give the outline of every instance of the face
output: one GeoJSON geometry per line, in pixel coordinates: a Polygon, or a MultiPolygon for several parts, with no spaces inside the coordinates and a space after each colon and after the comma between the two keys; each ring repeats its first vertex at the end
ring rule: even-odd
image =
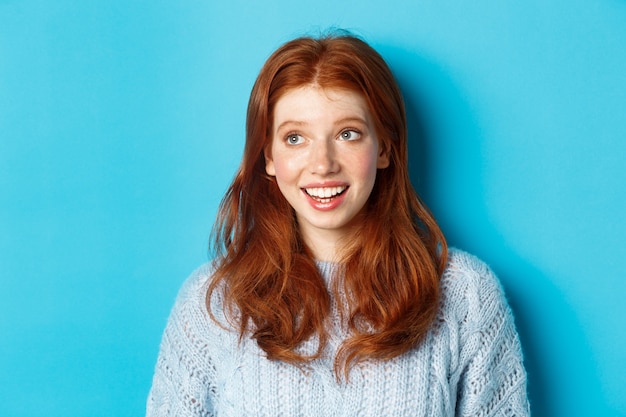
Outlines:
{"type": "Polygon", "coordinates": [[[271,143],[265,153],[267,174],[274,176],[283,195],[294,209],[303,238],[309,243],[321,239],[335,240],[345,235],[365,205],[372,191],[378,169],[386,168],[389,164],[388,154],[380,152],[378,139],[370,112],[363,96],[356,92],[340,89],[324,89],[314,86],[306,86],[288,91],[277,101],[274,111],[271,143]]]}

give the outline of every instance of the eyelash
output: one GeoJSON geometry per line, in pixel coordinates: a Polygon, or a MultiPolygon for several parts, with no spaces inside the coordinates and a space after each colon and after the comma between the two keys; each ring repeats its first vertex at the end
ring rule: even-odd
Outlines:
{"type": "Polygon", "coordinates": [[[296,143],[292,143],[290,140],[291,138],[296,137],[300,139],[303,137],[298,133],[296,132],[289,132],[285,137],[285,142],[286,142],[291,145],[298,144],[296,143]]]}
{"type": "MultiPolygon", "coordinates": [[[[360,130],[352,128],[348,128],[341,131],[338,136],[339,139],[347,141],[359,139],[362,134],[360,130]],[[347,133],[352,133],[358,136],[352,139],[343,139],[343,135],[347,133]]],[[[302,137],[299,133],[294,131],[295,132],[290,132],[285,135],[285,140],[288,144],[293,145],[300,143],[298,142],[291,142],[291,139],[294,138],[302,139],[302,137]]]]}
{"type": "Polygon", "coordinates": [[[355,140],[360,138],[361,134],[361,132],[360,131],[356,129],[351,128],[349,129],[344,129],[344,130],[340,132],[339,137],[344,140],[355,140]],[[357,135],[357,137],[353,139],[343,139],[343,135],[347,133],[353,133],[357,135]]]}

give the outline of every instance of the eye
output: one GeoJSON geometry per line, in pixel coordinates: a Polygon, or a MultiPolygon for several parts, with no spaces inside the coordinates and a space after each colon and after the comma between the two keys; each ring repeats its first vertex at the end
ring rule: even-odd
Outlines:
{"type": "Polygon", "coordinates": [[[356,140],[360,138],[361,136],[360,132],[350,129],[348,129],[341,132],[339,138],[342,140],[347,141],[356,140]]]}
{"type": "Polygon", "coordinates": [[[285,141],[290,145],[296,145],[302,143],[303,139],[302,136],[296,133],[291,133],[287,135],[285,141]]]}

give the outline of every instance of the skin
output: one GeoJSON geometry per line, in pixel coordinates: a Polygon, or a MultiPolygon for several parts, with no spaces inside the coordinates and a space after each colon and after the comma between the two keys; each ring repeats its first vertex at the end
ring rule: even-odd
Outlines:
{"type": "Polygon", "coordinates": [[[275,106],[271,141],[265,152],[267,174],[275,177],[280,190],[294,210],[303,239],[317,259],[331,261],[335,259],[339,242],[362,217],[357,216],[363,209],[372,191],[378,169],[385,169],[389,164],[389,154],[379,151],[379,142],[367,103],[361,94],[350,90],[334,89],[323,89],[313,84],[287,91],[277,102],[275,106]]]}

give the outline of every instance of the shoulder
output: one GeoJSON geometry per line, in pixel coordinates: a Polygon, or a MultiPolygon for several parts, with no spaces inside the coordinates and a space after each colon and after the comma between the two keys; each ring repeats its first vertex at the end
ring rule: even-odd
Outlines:
{"type": "Polygon", "coordinates": [[[441,280],[441,301],[444,314],[453,314],[457,319],[467,324],[488,320],[495,314],[510,314],[508,305],[500,282],[489,266],[477,257],[461,250],[454,248],[450,248],[448,256],[447,265],[441,280]]]}
{"type": "Polygon", "coordinates": [[[224,309],[224,283],[219,283],[210,291],[210,286],[214,279],[214,275],[215,267],[213,262],[207,262],[194,270],[183,283],[177,295],[175,304],[173,308],[173,313],[178,313],[192,319],[199,325],[207,329],[215,329],[220,332],[226,328],[230,328],[232,323],[226,316],[224,309]]]}
{"type": "MultiPolygon", "coordinates": [[[[207,294],[213,275],[214,268],[211,262],[207,262],[194,270],[184,281],[179,290],[173,307],[170,314],[170,321],[175,323],[182,322],[186,326],[199,326],[203,328],[209,327],[213,327],[213,322],[207,308],[207,294]]],[[[215,314],[214,308],[217,305],[212,298],[211,303],[212,309],[215,314]]]]}
{"type": "Polygon", "coordinates": [[[448,252],[448,257],[445,269],[441,279],[442,286],[449,291],[458,291],[468,287],[474,287],[486,290],[500,288],[500,284],[496,276],[488,265],[476,256],[455,248],[450,248],[448,252]]]}
{"type": "Polygon", "coordinates": [[[463,286],[475,286],[486,289],[500,289],[500,283],[490,267],[483,261],[477,257],[471,254],[456,248],[449,248],[447,263],[442,278],[442,284],[454,286],[455,284],[463,286]]]}
{"type": "Polygon", "coordinates": [[[201,305],[205,305],[206,293],[212,274],[213,269],[210,263],[205,263],[193,271],[183,282],[178,291],[172,311],[174,313],[193,310],[198,314],[202,313],[201,305]]]}
{"type": "Polygon", "coordinates": [[[523,365],[522,351],[513,316],[499,281],[489,266],[478,258],[457,249],[452,249],[449,253],[447,266],[441,280],[441,309],[438,324],[440,333],[448,335],[449,348],[452,354],[450,378],[458,385],[458,405],[459,415],[492,415],[495,410],[510,410],[513,416],[528,416],[528,404],[526,396],[526,375],[523,365]]]}
{"type": "Polygon", "coordinates": [[[213,274],[213,267],[211,263],[207,262],[194,270],[186,279],[183,283],[177,295],[177,302],[184,302],[197,299],[198,294],[205,293],[213,274]]]}
{"type": "Polygon", "coordinates": [[[456,248],[450,248],[448,252],[448,256],[446,268],[444,272],[444,279],[449,278],[464,278],[469,279],[473,278],[487,280],[492,280],[493,273],[487,264],[477,257],[469,253],[456,248]]]}
{"type": "Polygon", "coordinates": [[[214,291],[211,295],[210,303],[207,302],[207,294],[214,275],[214,268],[210,262],[202,265],[192,272],[182,284],[170,313],[165,332],[165,339],[172,343],[187,346],[187,350],[203,349],[210,347],[215,354],[231,338],[230,331],[226,331],[227,324],[222,309],[222,299],[220,291],[214,291]]]}

